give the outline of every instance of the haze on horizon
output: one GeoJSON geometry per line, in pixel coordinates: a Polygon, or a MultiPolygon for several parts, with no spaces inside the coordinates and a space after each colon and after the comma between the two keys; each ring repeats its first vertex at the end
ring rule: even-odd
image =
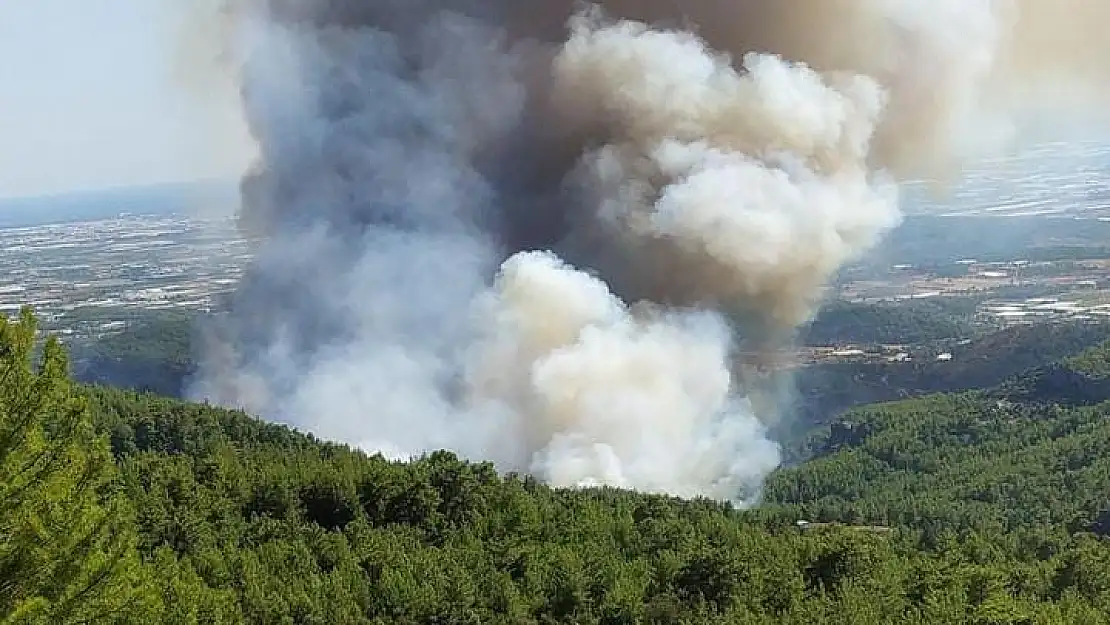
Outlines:
{"type": "Polygon", "coordinates": [[[182,32],[187,26],[189,4],[174,0],[38,0],[0,3],[0,198],[65,194],[78,191],[205,179],[237,179],[250,159],[250,143],[238,117],[237,103],[231,84],[195,83],[195,71],[182,63],[182,32]]]}
{"type": "MultiPolygon", "coordinates": [[[[197,21],[204,14],[203,3],[174,0],[101,0],[91,3],[74,0],[38,0],[0,4],[0,198],[67,195],[76,192],[199,180],[236,181],[253,158],[254,148],[240,117],[238,96],[231,81],[207,70],[200,56],[207,42],[195,40],[197,21]]],[[[1065,130],[1055,122],[1026,137],[1033,140],[1090,137],[1092,129],[1085,119],[1065,130]]]]}

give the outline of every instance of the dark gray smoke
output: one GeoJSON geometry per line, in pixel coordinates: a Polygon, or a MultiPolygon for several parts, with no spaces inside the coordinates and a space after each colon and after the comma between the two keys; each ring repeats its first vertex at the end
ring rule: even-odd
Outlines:
{"type": "Polygon", "coordinates": [[[498,0],[262,0],[232,4],[230,47],[239,64],[244,112],[262,158],[243,181],[241,227],[267,241],[220,323],[212,328],[194,394],[396,456],[445,447],[564,485],[600,483],[748,501],[779,457],[763,426],[775,410],[746,399],[756,388],[733,367],[737,338],[759,354],[784,347],[794,329],[811,315],[825,281],[899,221],[894,177],[942,170],[983,128],[984,87],[1011,84],[1013,66],[999,62],[1016,32],[1010,9],[990,0],[848,0],[744,1],[612,0],[601,9],[563,0],[539,4],[498,0]]]}

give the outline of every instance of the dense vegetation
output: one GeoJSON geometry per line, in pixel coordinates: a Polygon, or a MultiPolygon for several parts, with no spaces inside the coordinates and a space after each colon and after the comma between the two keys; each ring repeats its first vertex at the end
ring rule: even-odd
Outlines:
{"type": "MultiPolygon", "coordinates": [[[[1052,369],[1039,369],[1048,364],[1080,354],[1089,347],[1110,339],[1110,324],[1056,323],[1012,327],[984,335],[965,343],[945,346],[954,358],[944,361],[922,358],[909,362],[829,363],[801,369],[796,379],[796,411],[802,427],[825,423],[849,407],[943,392],[954,392],[994,387],[1020,374],[1030,372],[1027,381],[1031,383],[1052,373],[1052,369]]],[[[1085,359],[1097,358],[1101,352],[1093,349],[1085,359]]],[[[1063,381],[1050,376],[1049,383],[1066,385],[1063,381]]]]}
{"type": "MultiPolygon", "coordinates": [[[[801,408],[805,422],[823,422],[847,407],[929,392],[961,390],[991,386],[1016,373],[1077,352],[1094,343],[1110,337],[1110,325],[1052,324],[1015,328],[992,333],[973,321],[977,300],[970,298],[946,298],[886,304],[833,302],[824,307],[800,338],[806,343],[819,345],[849,343],[863,344],[930,343],[954,352],[958,358],[950,363],[838,363],[806,368],[798,378],[799,396],[806,399],[801,408]],[[953,345],[956,339],[975,339],[971,344],[953,345]]],[[[149,311],[131,318],[124,332],[71,343],[74,377],[81,382],[107,385],[180,398],[193,367],[190,337],[195,320],[183,312],[149,311]]]]}
{"type": "Polygon", "coordinates": [[[889,303],[857,303],[841,301],[829,302],[819,313],[803,334],[803,341],[810,345],[833,345],[846,343],[869,344],[909,344],[975,336],[985,330],[973,322],[978,302],[975,298],[933,298],[889,303]]]}
{"type": "Polygon", "coordinates": [[[124,387],[179,398],[183,391],[183,385],[194,369],[191,347],[192,318],[184,311],[171,310],[167,311],[148,311],[130,320],[126,331],[75,343],[72,347],[73,375],[82,382],[124,387]]]}
{"type": "Polygon", "coordinates": [[[26,310],[18,324],[0,317],[0,613],[8,622],[29,623],[113,622],[152,615],[153,607],[141,584],[145,581],[135,546],[135,529],[128,519],[128,503],[119,488],[116,469],[106,445],[92,430],[83,398],[72,391],[67,375],[67,356],[57,340],[46,342],[36,371],[28,365],[35,341],[35,321],[26,310]]]}
{"type": "MultiPolygon", "coordinates": [[[[1110,545],[1100,536],[1110,530],[1110,404],[1064,408],[1045,398],[1001,398],[984,392],[935,396],[856,409],[814,436],[815,459],[772,476],[762,505],[746,512],[708,501],[686,501],[611,489],[564,491],[439,452],[409,464],[393,463],[226,410],[128,391],[72,385],[65,376],[65,351],[49,342],[38,366],[31,367],[32,318],[0,326],[0,555],[0,618],[27,623],[753,623],[841,624],[916,623],[997,625],[1110,622],[1110,545]],[[795,527],[798,518],[832,524],[795,527]]],[[[1110,347],[1086,352],[1067,363],[1105,363],[1110,347]]]]}

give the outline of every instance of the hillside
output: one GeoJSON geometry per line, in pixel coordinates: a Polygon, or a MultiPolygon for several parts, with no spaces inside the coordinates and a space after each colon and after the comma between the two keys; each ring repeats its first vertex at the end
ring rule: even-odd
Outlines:
{"type": "MultiPolygon", "coordinates": [[[[795,389],[789,422],[780,434],[791,444],[813,426],[823,424],[850,407],[937,392],[954,392],[995,386],[1014,375],[1079,353],[1091,345],[1110,339],[1110,324],[1061,323],[1020,326],[993,331],[970,322],[975,307],[969,299],[940,302],[925,301],[903,305],[832,303],[823,309],[801,338],[811,344],[844,342],[860,344],[898,342],[897,336],[908,336],[929,344],[926,351],[950,351],[954,358],[946,363],[924,358],[913,362],[851,362],[815,364],[800,369],[791,384],[795,389]]],[[[179,398],[194,368],[190,338],[196,318],[182,312],[150,311],[134,318],[123,332],[96,339],[71,341],[74,377],[81,382],[152,392],[179,398]]]]}
{"type": "Polygon", "coordinates": [[[863,344],[910,344],[976,336],[988,330],[973,323],[978,301],[973,298],[938,298],[884,303],[862,303],[833,301],[826,304],[802,333],[802,343],[809,345],[833,345],[846,343],[863,344]]]}
{"type": "MultiPolygon", "coordinates": [[[[3,483],[0,525],[12,539],[0,553],[0,611],[25,622],[104,622],[233,623],[896,623],[1110,623],[1110,546],[1101,539],[1110,500],[1110,428],[1102,417],[1110,406],[1067,408],[1037,404],[1002,406],[982,393],[933,397],[857,409],[815,438],[816,459],[773,475],[761,506],[744,512],[706,501],[684,501],[611,489],[556,491],[525,477],[498,475],[489,465],[466,463],[443,451],[409,464],[392,463],[230,411],[114,389],[72,386],[61,376],[64,353],[50,346],[45,368],[34,374],[26,365],[30,344],[20,324],[5,324],[0,394],[3,483]],[[10,496],[27,458],[38,458],[36,474],[57,476],[31,498],[10,496]],[[80,531],[105,547],[86,554],[70,540],[74,522],[98,516],[106,520],[80,531]],[[31,511],[49,503],[54,533],[28,533],[31,511]],[[797,519],[887,526],[892,532],[832,524],[795,527],[797,519]],[[59,461],[66,454],[35,455],[32,446],[88,459],[76,465],[59,461]],[[53,407],[65,404],[75,421],[60,429],[53,407]],[[92,488],[72,466],[86,466],[104,486],[92,488]],[[32,569],[58,572],[44,579],[24,577],[32,569]],[[36,560],[27,560],[25,547],[37,539],[36,560]],[[76,441],[99,431],[102,443],[76,441]],[[38,410],[19,399],[39,396],[38,410]]],[[[1094,351],[1076,361],[1096,361],[1094,351]]]]}
{"type": "Polygon", "coordinates": [[[803,429],[826,423],[846,409],[857,406],[943,392],[955,392],[991,388],[1022,374],[1029,373],[1028,380],[1042,373],[1033,371],[1048,364],[1081,354],[1089,347],[1110,339],[1110,324],[1060,323],[1017,326],[983,335],[963,344],[952,345],[946,350],[953,355],[949,361],[921,360],[907,362],[831,363],[802,368],[797,374],[795,399],[798,425],[803,429]]]}
{"type": "Polygon", "coordinates": [[[1072,356],[1028,371],[1023,375],[1011,378],[989,392],[989,396],[1009,402],[1074,406],[1088,406],[1110,401],[1110,342],[1104,342],[1091,347],[1072,356]]]}
{"type": "MultiPolygon", "coordinates": [[[[911,526],[935,532],[977,530],[1002,534],[1089,530],[1091,520],[1110,509],[1110,422],[1105,419],[1110,404],[1071,408],[992,401],[982,393],[939,395],[853,410],[816,437],[817,456],[805,464],[778,472],[767,486],[765,501],[786,506],[803,518],[825,521],[863,522],[911,526]]],[[[1026,540],[1012,546],[1023,549],[1036,547],[1026,540]]]]}
{"type": "Polygon", "coordinates": [[[193,371],[191,344],[192,318],[183,311],[148,311],[130,324],[124,332],[110,335],[94,340],[77,342],[71,347],[74,376],[83,382],[128,388],[174,397],[182,396],[184,382],[193,371]]]}

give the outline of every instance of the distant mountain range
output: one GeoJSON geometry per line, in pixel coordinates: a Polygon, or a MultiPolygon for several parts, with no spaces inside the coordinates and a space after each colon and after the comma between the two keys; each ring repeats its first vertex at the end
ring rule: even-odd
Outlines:
{"type": "Polygon", "coordinates": [[[238,183],[221,180],[122,187],[81,192],[14,198],[0,198],[0,227],[20,227],[110,218],[125,213],[140,215],[161,215],[187,212],[215,204],[225,204],[238,202],[238,183]]]}

